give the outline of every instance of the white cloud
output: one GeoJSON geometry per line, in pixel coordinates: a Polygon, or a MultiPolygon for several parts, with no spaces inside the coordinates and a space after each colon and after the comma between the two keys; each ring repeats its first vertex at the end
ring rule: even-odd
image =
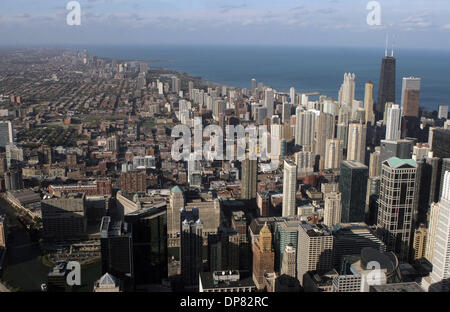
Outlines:
{"type": "Polygon", "coordinates": [[[420,14],[422,15],[416,15],[410,16],[403,20],[400,24],[401,27],[408,31],[425,29],[430,27],[434,24],[426,18],[430,17],[424,14],[420,14]]]}

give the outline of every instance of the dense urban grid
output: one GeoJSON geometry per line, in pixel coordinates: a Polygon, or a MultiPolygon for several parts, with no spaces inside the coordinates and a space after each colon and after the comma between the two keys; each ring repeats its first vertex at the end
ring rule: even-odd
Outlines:
{"type": "MultiPolygon", "coordinates": [[[[0,51],[0,230],[0,290],[127,292],[137,291],[254,292],[404,292],[449,291],[450,267],[450,172],[450,125],[447,106],[441,105],[438,112],[427,112],[420,105],[420,77],[402,77],[401,103],[395,103],[396,59],[393,52],[382,57],[379,87],[376,91],[372,82],[365,82],[365,99],[355,99],[356,74],[346,73],[337,99],[315,92],[299,93],[292,87],[289,93],[280,92],[254,79],[243,89],[212,83],[190,75],[152,66],[150,61],[99,58],[87,52],[58,49],[13,49],[0,51]],[[209,156],[196,158],[192,150],[212,142],[213,138],[203,133],[203,128],[218,125],[224,134],[231,127],[266,126],[270,135],[255,143],[247,132],[243,159],[215,159],[209,156]],[[36,261],[45,267],[45,275],[35,279],[39,285],[26,288],[7,271],[16,266],[18,244],[22,248],[37,248],[36,261]],[[188,161],[174,159],[174,143],[180,139],[172,130],[181,124],[193,130],[192,147],[188,161]],[[73,261],[81,264],[81,272],[93,267],[99,268],[83,285],[67,283],[73,261]],[[268,159],[249,157],[262,151],[262,143],[272,150],[268,159]],[[201,117],[200,130],[193,126],[201,117]]],[[[219,142],[224,151],[234,135],[219,142]]]]}

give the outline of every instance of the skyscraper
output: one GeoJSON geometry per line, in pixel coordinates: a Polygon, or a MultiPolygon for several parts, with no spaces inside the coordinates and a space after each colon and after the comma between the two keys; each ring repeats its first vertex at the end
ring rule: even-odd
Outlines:
{"type": "Polygon", "coordinates": [[[448,105],[440,105],[439,108],[438,118],[441,119],[447,119],[448,117],[448,105]]]}
{"type": "Polygon", "coordinates": [[[420,78],[410,77],[406,78],[403,78],[402,87],[402,129],[402,137],[414,137],[416,138],[420,136],[420,122],[419,115],[420,93],[420,78]]]}
{"type": "Polygon", "coordinates": [[[333,237],[327,227],[323,225],[312,225],[304,223],[299,226],[297,258],[297,274],[300,284],[303,285],[303,276],[309,271],[318,271],[319,273],[325,273],[332,267],[333,247],[333,237]]]}
{"type": "Polygon", "coordinates": [[[290,89],[290,103],[294,105],[296,104],[296,96],[295,89],[296,88],[292,87],[290,89]]]}
{"type": "Polygon", "coordinates": [[[343,159],[343,145],[341,140],[337,139],[328,139],[326,142],[326,147],[325,160],[324,169],[339,169],[341,163],[343,159]]]}
{"type": "Polygon", "coordinates": [[[102,274],[110,273],[119,278],[129,280],[134,276],[133,265],[132,236],[127,224],[121,221],[113,221],[108,215],[102,218],[100,230],[101,254],[102,274]]]}
{"type": "Polygon", "coordinates": [[[441,128],[435,128],[433,132],[432,141],[432,150],[434,154],[433,155],[434,157],[445,158],[450,158],[450,130],[441,128]]]}
{"type": "Polygon", "coordinates": [[[198,285],[199,273],[202,272],[203,260],[202,256],[203,240],[203,224],[199,217],[199,213],[197,209],[194,209],[190,211],[182,210],[180,213],[180,220],[182,220],[180,227],[181,237],[180,259],[181,261],[181,272],[185,285],[190,286],[198,285]]]}
{"type": "Polygon", "coordinates": [[[393,105],[392,107],[388,109],[387,115],[386,134],[386,140],[397,140],[401,138],[401,134],[400,130],[401,124],[401,111],[399,105],[393,105]]]}
{"type": "Polygon", "coordinates": [[[437,226],[440,214],[440,203],[438,202],[432,204],[429,211],[429,219],[427,232],[425,252],[425,258],[431,263],[433,263],[434,251],[434,246],[435,246],[437,226]]]}
{"type": "Polygon", "coordinates": [[[324,220],[324,224],[329,227],[331,227],[337,224],[341,223],[342,205],[342,194],[334,192],[329,193],[325,194],[325,199],[324,220]]]}
{"type": "Polygon", "coordinates": [[[303,147],[303,150],[308,150],[313,151],[312,146],[313,148],[315,129],[316,117],[316,113],[310,110],[306,111],[299,106],[296,111],[296,116],[295,139],[295,144],[303,147]]]}
{"type": "Polygon", "coordinates": [[[270,118],[273,116],[274,112],[274,94],[273,89],[269,88],[265,90],[264,104],[264,108],[265,106],[267,110],[267,117],[270,118]]]}
{"type": "Polygon", "coordinates": [[[259,234],[259,237],[254,241],[253,246],[253,280],[257,288],[260,290],[264,288],[264,274],[274,272],[274,251],[272,245],[272,234],[266,222],[259,234]]]}
{"type": "Polygon", "coordinates": [[[43,200],[41,203],[43,230],[43,235],[46,240],[55,241],[64,241],[78,239],[82,239],[86,236],[87,222],[87,209],[84,193],[66,195],[60,198],[54,198],[43,200]]]}
{"type": "Polygon", "coordinates": [[[434,246],[430,246],[433,248],[433,261],[432,259],[433,269],[430,276],[431,280],[431,290],[443,291],[444,290],[449,290],[450,282],[449,280],[450,276],[450,173],[448,170],[445,174],[443,190],[441,200],[439,204],[440,206],[436,226],[434,246]]]}
{"type": "Polygon", "coordinates": [[[353,101],[355,98],[355,74],[348,73],[344,73],[344,80],[339,93],[339,104],[342,106],[347,107],[347,109],[351,110],[352,108],[353,101]]]}
{"type": "Polygon", "coordinates": [[[401,99],[402,111],[402,116],[413,117],[419,117],[420,90],[421,79],[414,77],[404,77],[402,83],[402,95],[401,99]]]}
{"type": "Polygon", "coordinates": [[[380,78],[379,88],[378,93],[378,99],[376,105],[375,111],[376,115],[376,120],[382,120],[384,116],[384,109],[387,102],[395,102],[395,97],[396,93],[395,91],[396,83],[395,85],[396,75],[396,60],[393,56],[387,56],[387,49],[385,56],[382,60],[380,78]]]}
{"type": "Polygon", "coordinates": [[[128,229],[131,230],[132,238],[133,266],[134,277],[133,280],[135,285],[140,285],[159,284],[168,277],[168,257],[167,234],[167,224],[166,203],[140,209],[124,216],[124,220],[128,225],[128,229]]]}
{"type": "Polygon", "coordinates": [[[361,163],[354,161],[343,161],[341,168],[341,173],[339,179],[339,190],[342,195],[342,211],[341,222],[343,223],[358,222],[363,222],[365,218],[365,200],[367,189],[368,167],[361,163]]]}
{"type": "Polygon", "coordinates": [[[174,76],[171,78],[172,82],[172,92],[176,93],[178,94],[180,90],[180,78],[179,78],[175,76],[174,76]]]}
{"type": "Polygon", "coordinates": [[[392,157],[396,157],[402,159],[407,159],[412,158],[412,153],[414,142],[410,140],[403,139],[401,140],[381,140],[380,147],[380,171],[381,173],[382,163],[392,157]]]}
{"type": "Polygon", "coordinates": [[[209,271],[212,272],[216,271],[235,270],[239,270],[239,259],[240,239],[240,235],[232,229],[224,228],[219,233],[215,234],[208,235],[208,255],[209,271]]]}
{"type": "Polygon", "coordinates": [[[450,158],[443,158],[442,161],[441,171],[439,187],[439,194],[438,196],[439,200],[442,196],[442,194],[443,188],[445,175],[446,171],[450,171],[450,158]]]}
{"type": "Polygon", "coordinates": [[[426,247],[427,231],[426,225],[422,224],[414,231],[413,253],[413,259],[416,260],[424,258],[425,251],[426,247]]]}
{"type": "Polygon", "coordinates": [[[295,163],[297,166],[297,173],[298,177],[302,177],[306,175],[308,173],[310,173],[314,171],[314,156],[313,152],[307,151],[300,151],[296,153],[295,154],[295,163]]]}
{"type": "Polygon", "coordinates": [[[366,139],[367,127],[361,123],[349,123],[348,134],[347,159],[348,160],[352,160],[357,161],[363,164],[365,163],[366,143],[366,139]]]}
{"type": "Polygon", "coordinates": [[[219,118],[221,114],[223,114],[226,108],[226,104],[223,100],[217,99],[215,99],[213,105],[213,114],[214,120],[219,121],[219,118]]]}
{"type": "Polygon", "coordinates": [[[382,168],[377,227],[382,231],[383,240],[387,247],[387,251],[392,251],[396,253],[401,261],[408,260],[411,237],[411,233],[413,220],[413,212],[415,193],[415,184],[417,165],[415,161],[411,159],[400,159],[395,156],[383,162],[382,168]]]}
{"type": "Polygon", "coordinates": [[[375,177],[380,176],[381,160],[381,152],[379,147],[378,146],[374,152],[370,154],[369,167],[369,177],[375,177]]]}
{"type": "Polygon", "coordinates": [[[13,140],[13,127],[11,122],[9,121],[0,121],[0,147],[6,148],[7,145],[11,145],[14,143],[13,140]]]}
{"type": "Polygon", "coordinates": [[[289,122],[291,117],[291,113],[292,107],[293,105],[289,103],[283,103],[282,108],[282,122],[283,124],[289,122]]]}
{"type": "Polygon", "coordinates": [[[393,102],[387,102],[384,109],[384,113],[382,121],[383,121],[383,125],[386,125],[387,121],[387,114],[389,109],[394,105],[396,104],[393,102]]]}
{"type": "Polygon", "coordinates": [[[262,125],[264,121],[264,119],[268,117],[267,108],[262,106],[256,108],[255,120],[258,125],[262,125]]]}
{"type": "Polygon", "coordinates": [[[275,262],[275,268],[277,272],[280,272],[282,269],[283,260],[285,256],[284,252],[287,245],[290,245],[297,249],[298,243],[298,228],[301,223],[298,217],[286,217],[275,220],[274,228],[275,226],[273,241],[274,239],[275,262]]]}
{"type": "Polygon", "coordinates": [[[315,137],[314,142],[315,156],[320,156],[319,169],[323,170],[325,162],[325,157],[327,145],[327,139],[333,139],[334,137],[335,120],[333,115],[325,113],[321,113],[316,120],[315,137]]]}
{"type": "Polygon", "coordinates": [[[348,128],[349,128],[348,124],[344,123],[338,123],[336,129],[336,138],[340,140],[341,140],[342,144],[343,144],[344,148],[347,148],[348,142],[348,128]]]}
{"type": "Polygon", "coordinates": [[[296,215],[296,201],[297,179],[297,168],[295,164],[289,161],[284,161],[283,187],[283,199],[282,212],[282,216],[291,216],[296,215]]]}
{"type": "Polygon", "coordinates": [[[180,210],[185,206],[185,200],[184,195],[182,189],[178,186],[174,186],[171,190],[169,201],[169,204],[167,208],[167,221],[168,243],[168,247],[179,247],[180,241],[179,235],[180,231],[180,210]]]}
{"type": "Polygon", "coordinates": [[[440,172],[441,168],[441,160],[436,157],[430,157],[426,156],[422,159],[417,161],[416,182],[416,197],[414,201],[414,226],[418,226],[422,223],[426,223],[428,210],[432,203],[439,201],[440,172]]]}
{"type": "Polygon", "coordinates": [[[370,81],[365,84],[365,96],[364,100],[365,116],[365,122],[366,124],[371,123],[371,125],[375,125],[375,120],[373,102],[373,93],[374,87],[373,83],[370,81]]]}
{"type": "Polygon", "coordinates": [[[386,245],[377,237],[375,231],[365,223],[361,223],[341,223],[338,227],[334,227],[332,231],[333,239],[333,261],[334,267],[339,268],[341,267],[345,255],[360,255],[362,250],[369,247],[377,250],[381,252],[386,252],[386,245]]]}
{"type": "Polygon", "coordinates": [[[297,277],[296,271],[297,269],[296,264],[297,266],[296,260],[297,262],[296,255],[296,249],[292,244],[288,244],[285,248],[282,263],[281,270],[281,274],[289,276],[293,278],[297,277]]]}
{"type": "Polygon", "coordinates": [[[242,191],[241,198],[246,200],[255,199],[257,190],[257,160],[246,159],[242,161],[242,191]]]}

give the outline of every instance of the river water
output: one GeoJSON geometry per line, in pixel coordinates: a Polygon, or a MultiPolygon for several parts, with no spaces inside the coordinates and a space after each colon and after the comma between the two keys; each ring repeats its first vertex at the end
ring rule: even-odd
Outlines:
{"type": "MultiPolygon", "coordinates": [[[[7,244],[7,255],[4,266],[3,272],[1,272],[1,278],[9,285],[20,291],[32,292],[41,291],[41,284],[47,283],[47,275],[50,269],[49,267],[44,265],[41,260],[42,253],[38,242],[33,242],[28,232],[22,224],[15,218],[13,208],[0,197],[0,212],[6,213],[9,221],[9,234],[7,244]]],[[[92,291],[94,282],[101,276],[101,268],[100,261],[82,267],[81,273],[82,285],[78,290],[88,292],[92,291]]]]}

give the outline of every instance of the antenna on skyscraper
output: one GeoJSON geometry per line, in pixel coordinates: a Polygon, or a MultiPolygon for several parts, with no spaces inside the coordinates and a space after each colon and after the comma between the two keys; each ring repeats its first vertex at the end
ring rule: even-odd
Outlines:
{"type": "Polygon", "coordinates": [[[393,35],[392,45],[392,49],[391,56],[394,57],[394,49],[395,39],[395,35],[393,35]]]}
{"type": "Polygon", "coordinates": [[[385,53],[385,57],[389,56],[388,55],[388,34],[386,34],[386,38],[385,53]]]}

